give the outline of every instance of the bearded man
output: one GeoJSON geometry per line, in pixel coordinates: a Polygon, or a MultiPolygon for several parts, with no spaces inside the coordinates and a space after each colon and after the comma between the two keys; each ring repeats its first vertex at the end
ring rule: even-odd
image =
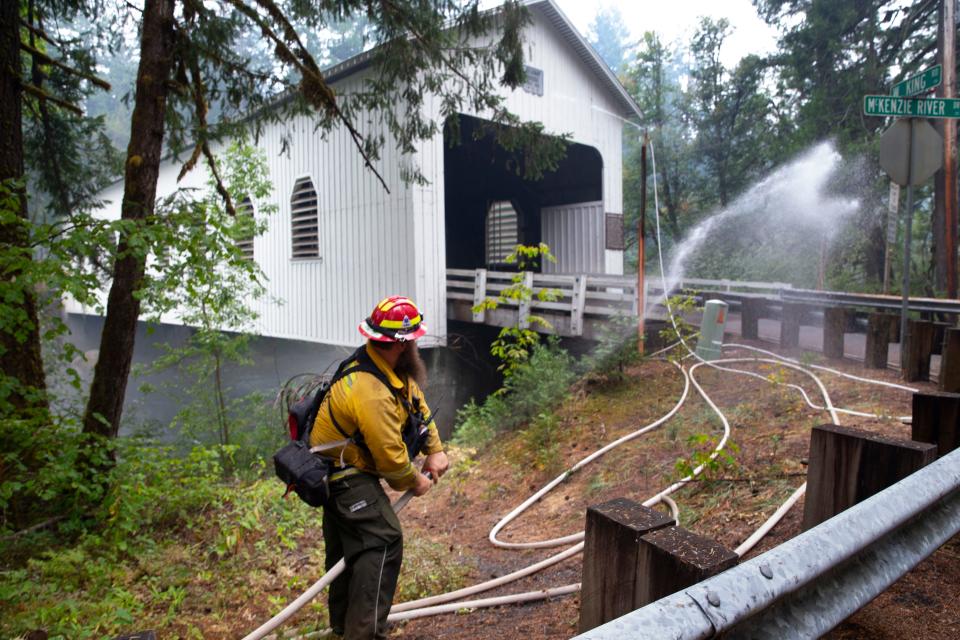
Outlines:
{"type": "Polygon", "coordinates": [[[349,438],[347,445],[325,452],[337,460],[337,469],[330,477],[330,498],[324,506],[323,523],[327,571],[343,557],[347,568],[331,585],[328,600],[332,632],[348,640],[364,640],[386,638],[386,619],[393,600],[402,559],[402,528],[381,485],[381,477],[394,490],[409,490],[422,497],[449,467],[448,461],[421,388],[426,383],[426,370],[415,341],[426,333],[421,313],[410,299],[394,295],[381,301],[358,328],[368,342],[343,364],[340,379],[333,384],[320,407],[310,435],[311,447],[349,438]],[[412,463],[420,450],[427,454],[421,472],[412,463]]]}

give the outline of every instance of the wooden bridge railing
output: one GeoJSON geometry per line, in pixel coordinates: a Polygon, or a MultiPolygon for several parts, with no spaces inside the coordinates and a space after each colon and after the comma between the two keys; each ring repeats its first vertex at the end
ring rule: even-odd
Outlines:
{"type": "MultiPolygon", "coordinates": [[[[533,291],[533,299],[528,303],[508,299],[500,303],[497,314],[482,310],[471,311],[487,298],[498,298],[504,290],[513,285],[518,273],[475,269],[447,269],[447,301],[470,305],[472,322],[502,326],[506,323],[527,326],[531,312],[552,318],[563,317],[558,333],[576,336],[583,336],[586,321],[607,319],[617,316],[636,317],[638,313],[637,280],[635,275],[577,274],[573,275],[524,272],[519,275],[521,283],[533,291]],[[557,295],[554,300],[538,300],[538,294],[544,290],[551,290],[557,295]],[[504,318],[503,310],[508,310],[513,317],[509,321],[504,318]]],[[[773,282],[748,282],[686,278],[675,282],[670,292],[692,289],[706,293],[712,291],[723,292],[727,295],[776,295],[781,289],[790,288],[790,284],[773,282]]],[[[650,302],[662,297],[664,287],[661,278],[648,278],[645,284],[645,299],[650,302]]]]}

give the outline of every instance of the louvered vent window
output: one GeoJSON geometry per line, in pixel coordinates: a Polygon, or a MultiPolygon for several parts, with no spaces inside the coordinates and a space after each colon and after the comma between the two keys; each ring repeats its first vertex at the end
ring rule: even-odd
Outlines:
{"type": "Polygon", "coordinates": [[[487,214],[486,223],[486,262],[488,266],[502,265],[506,264],[505,259],[508,254],[512,253],[519,241],[518,215],[510,201],[498,201],[491,204],[487,214]]]}
{"type": "Polygon", "coordinates": [[[317,195],[312,182],[309,178],[301,178],[295,183],[291,200],[291,220],[292,258],[315,258],[319,256],[318,226],[318,202],[317,195]]]}
{"type": "MultiPolygon", "coordinates": [[[[237,218],[252,227],[254,215],[254,209],[253,204],[249,197],[245,197],[238,205],[236,209],[237,218]]],[[[242,237],[238,238],[236,242],[245,259],[250,261],[254,261],[254,235],[251,227],[250,232],[242,237]]]]}

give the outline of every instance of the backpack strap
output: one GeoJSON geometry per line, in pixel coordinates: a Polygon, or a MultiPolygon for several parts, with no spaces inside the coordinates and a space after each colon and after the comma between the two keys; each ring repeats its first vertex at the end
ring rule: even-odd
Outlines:
{"type": "MultiPolygon", "coordinates": [[[[415,409],[401,391],[396,390],[390,383],[387,377],[376,365],[366,351],[365,345],[361,345],[350,357],[343,362],[331,381],[330,387],[342,378],[357,372],[365,372],[371,374],[381,382],[402,405],[410,418],[418,419],[424,427],[432,421],[432,416],[424,422],[419,409],[419,400],[415,409]],[[355,360],[356,364],[345,368],[344,365],[355,360]]],[[[369,450],[363,441],[363,437],[358,428],[354,434],[348,434],[338,422],[333,414],[332,401],[327,403],[331,422],[337,430],[351,442],[362,448],[369,450]]]]}

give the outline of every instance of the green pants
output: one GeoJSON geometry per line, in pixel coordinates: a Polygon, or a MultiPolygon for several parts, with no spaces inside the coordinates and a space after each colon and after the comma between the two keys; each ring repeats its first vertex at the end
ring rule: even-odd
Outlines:
{"type": "Polygon", "coordinates": [[[399,521],[377,478],[371,475],[360,473],[330,484],[331,496],[323,511],[323,531],[326,548],[326,565],[327,571],[343,557],[346,561],[346,569],[330,586],[328,601],[331,629],[346,640],[369,640],[386,638],[388,613],[392,603],[402,560],[402,533],[399,521]]]}

